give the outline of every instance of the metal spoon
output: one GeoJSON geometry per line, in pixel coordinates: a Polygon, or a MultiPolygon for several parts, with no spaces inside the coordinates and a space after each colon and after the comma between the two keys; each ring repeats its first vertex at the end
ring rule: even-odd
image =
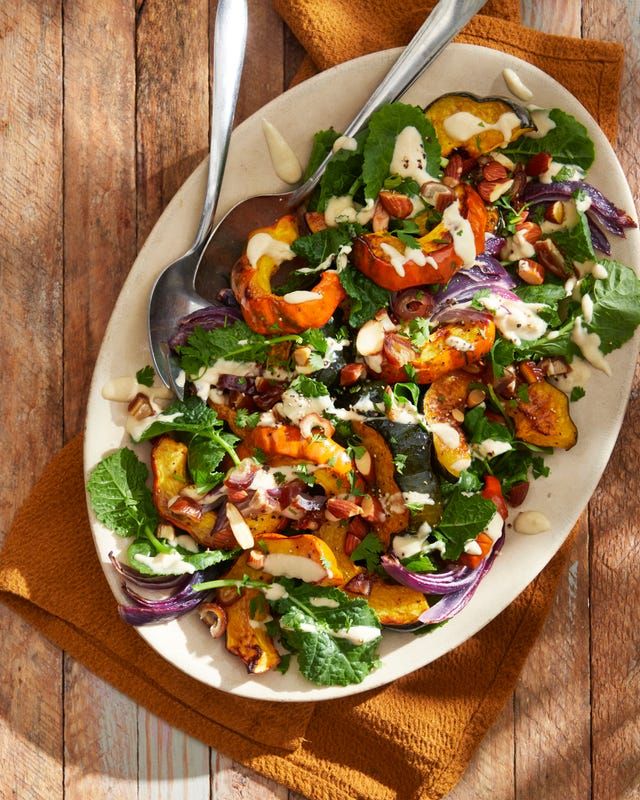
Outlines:
{"type": "MultiPolygon", "coordinates": [[[[398,99],[437,57],[451,40],[485,4],[486,0],[440,0],[432,12],[399,57],[372,95],[345,130],[344,135],[353,136],[365,126],[371,116],[380,106],[398,99]]],[[[244,200],[232,208],[213,230],[206,246],[206,261],[214,266],[218,277],[227,274],[244,249],[248,232],[255,228],[273,222],[276,218],[300,205],[311,193],[319,182],[333,154],[329,154],[311,177],[297,189],[287,193],[258,196],[244,200]]],[[[163,301],[165,317],[162,321],[165,342],[174,331],[181,316],[191,311],[211,305],[195,294],[191,284],[188,295],[190,303],[188,311],[180,312],[185,305],[175,297],[176,289],[183,291],[179,286],[162,284],[162,291],[172,294],[163,301]],[[199,305],[192,305],[197,298],[199,305]]],[[[175,377],[178,372],[177,365],[171,361],[160,362],[153,354],[156,368],[162,380],[182,398],[184,389],[175,386],[175,377]]],[[[149,321],[156,319],[154,303],[163,274],[154,288],[149,321]]],[[[157,320],[155,330],[149,327],[153,352],[161,322],[157,320]]]]}
{"type": "Polygon", "coordinates": [[[214,73],[209,160],[206,195],[199,225],[193,244],[185,254],[166,268],[155,282],[149,299],[149,339],[152,358],[157,373],[165,384],[173,389],[179,397],[183,397],[183,388],[175,384],[179,370],[169,355],[168,340],[174,332],[179,318],[211,304],[195,292],[195,277],[210,233],[211,225],[218,201],[239,90],[246,46],[248,14],[246,0],[219,0],[216,13],[213,50],[214,73]]]}

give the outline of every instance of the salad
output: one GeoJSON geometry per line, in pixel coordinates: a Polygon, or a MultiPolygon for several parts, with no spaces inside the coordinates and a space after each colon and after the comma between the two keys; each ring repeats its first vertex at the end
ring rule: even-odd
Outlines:
{"type": "MultiPolygon", "coordinates": [[[[358,684],[379,664],[380,637],[399,631],[426,634],[464,609],[501,550],[509,508],[522,505],[531,481],[550,474],[544,459],[556,449],[571,449],[579,437],[570,407],[584,397],[591,369],[611,374],[606,356],[631,338],[640,321],[640,283],[632,269],[612,259],[609,236],[620,237],[636,223],[587,180],[595,149],[582,123],[560,109],[529,109],[503,97],[479,97],[463,92],[441,96],[424,109],[399,102],[382,106],[354,139],[328,129],[315,134],[306,176],[332,151],[334,155],[308,205],[248,234],[245,252],[231,270],[230,285],[211,306],[183,319],[169,344],[184,376],[185,400],[156,385],[151,366],[104,386],[104,398],[128,403],[126,429],[132,440],[151,449],[125,447],[104,457],[91,473],[87,490],[97,520],[128,540],[121,554],[110,558],[122,581],[121,618],[133,625],[157,623],[193,611],[252,674],[287,670],[293,655],[303,676],[320,686],[358,684]]],[[[551,528],[542,511],[515,512],[515,530],[534,534],[551,528]]]]}

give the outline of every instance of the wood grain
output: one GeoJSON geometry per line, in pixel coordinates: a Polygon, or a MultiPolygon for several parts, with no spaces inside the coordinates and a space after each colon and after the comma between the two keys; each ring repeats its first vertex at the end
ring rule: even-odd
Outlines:
{"type": "Polygon", "coordinates": [[[521,0],[522,21],[525,26],[556,34],[577,37],[581,37],[581,10],[582,4],[581,0],[521,0]]]}
{"type": "Polygon", "coordinates": [[[220,754],[213,752],[211,765],[212,775],[212,800],[287,800],[289,793],[287,789],[220,754]]]}
{"type": "MultiPolygon", "coordinates": [[[[1,401],[3,419],[11,423],[0,426],[0,446],[6,466],[0,486],[0,539],[5,535],[11,516],[28,493],[34,474],[41,470],[52,452],[62,444],[62,119],[62,25],[60,5],[54,0],[16,2],[0,5],[0,152],[2,156],[3,178],[0,194],[0,295],[6,321],[0,332],[0,359],[4,388],[1,401]]],[[[0,760],[2,764],[0,796],[34,800],[59,800],[63,791],[62,726],[62,653],[4,607],[0,608],[0,622],[3,650],[0,666],[0,760]]]]}

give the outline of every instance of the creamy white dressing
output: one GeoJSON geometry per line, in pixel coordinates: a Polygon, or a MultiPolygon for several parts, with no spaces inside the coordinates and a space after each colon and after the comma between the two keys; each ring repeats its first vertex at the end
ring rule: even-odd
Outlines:
{"type": "Polygon", "coordinates": [[[198,397],[205,403],[209,394],[211,387],[216,386],[221,375],[231,375],[239,377],[256,376],[260,374],[260,368],[258,364],[254,362],[238,362],[226,359],[219,359],[206,369],[204,373],[198,377],[193,379],[194,388],[198,397]]]}
{"type": "Polygon", "coordinates": [[[500,252],[500,259],[504,261],[518,261],[522,259],[527,259],[532,258],[535,254],[535,247],[526,239],[525,230],[517,231],[514,235],[508,237],[500,252]]]}
{"type": "Polygon", "coordinates": [[[336,631],[331,631],[331,635],[335,638],[342,638],[357,646],[361,645],[374,640],[381,636],[381,630],[373,626],[356,625],[346,629],[340,629],[336,631]]]}
{"type": "Polygon", "coordinates": [[[471,463],[471,458],[467,456],[464,456],[452,463],[451,468],[452,474],[457,475],[469,467],[471,463]]]}
{"type": "Polygon", "coordinates": [[[490,439],[486,439],[479,443],[472,446],[473,453],[480,459],[489,459],[502,454],[512,449],[512,445],[508,442],[504,441],[490,439]]]}
{"type": "Polygon", "coordinates": [[[609,365],[600,349],[601,340],[598,334],[588,332],[586,328],[582,325],[583,320],[583,316],[578,316],[575,321],[571,335],[571,339],[581,351],[585,359],[598,369],[610,376],[612,373],[609,365]]]}
{"type": "Polygon", "coordinates": [[[407,492],[402,492],[402,496],[404,500],[405,504],[411,504],[423,506],[428,505],[435,505],[435,501],[430,494],[426,492],[409,491],[407,492]]]}
{"type": "Polygon", "coordinates": [[[592,268],[591,273],[595,279],[602,280],[606,279],[608,276],[608,272],[604,265],[600,263],[596,262],[592,268]]]}
{"type": "Polygon", "coordinates": [[[255,267],[260,259],[265,256],[270,258],[278,265],[295,257],[294,253],[286,242],[280,241],[274,238],[269,234],[265,232],[257,232],[248,241],[246,254],[251,266],[255,267]]]}
{"type": "Polygon", "coordinates": [[[271,601],[275,601],[287,598],[288,594],[284,586],[276,582],[274,582],[266,588],[262,590],[264,595],[267,600],[271,601]]]}
{"type": "Polygon", "coordinates": [[[330,598],[322,597],[312,597],[309,601],[310,605],[317,607],[338,608],[339,604],[337,601],[330,598]]]}
{"type": "Polygon", "coordinates": [[[289,304],[302,304],[304,303],[322,299],[322,295],[319,292],[300,290],[289,292],[283,295],[283,300],[289,304]]]}
{"type": "Polygon", "coordinates": [[[456,200],[445,209],[442,218],[442,222],[447,230],[452,235],[452,241],[455,253],[462,261],[464,267],[473,266],[477,255],[474,235],[469,221],[462,216],[460,212],[459,201],[456,200]]]}
{"type": "Polygon", "coordinates": [[[584,320],[587,324],[591,323],[593,318],[594,304],[592,299],[590,295],[587,293],[582,296],[581,305],[582,313],[584,320]]]}
{"type": "Polygon", "coordinates": [[[592,203],[592,199],[589,195],[585,194],[575,200],[576,211],[584,213],[591,207],[592,203]]]}
{"type": "Polygon", "coordinates": [[[474,539],[470,539],[465,542],[464,547],[464,552],[470,555],[482,555],[482,550],[478,542],[474,539]]]}
{"type": "Polygon", "coordinates": [[[270,156],[274,170],[280,179],[290,184],[296,184],[302,177],[302,169],[299,161],[295,153],[277,128],[271,123],[265,119],[262,119],[262,129],[267,143],[270,156]]]}
{"type": "Polygon", "coordinates": [[[576,201],[572,199],[565,201],[561,201],[564,211],[564,216],[561,223],[557,223],[547,220],[542,220],[540,226],[543,233],[552,233],[561,230],[573,228],[579,221],[579,216],[576,207],[576,201]]]}
{"type": "Polygon", "coordinates": [[[518,346],[522,340],[527,341],[538,339],[547,331],[547,323],[536,313],[546,305],[541,303],[527,303],[519,300],[504,298],[493,294],[487,297],[480,298],[479,301],[484,307],[493,312],[495,325],[504,337],[518,346]]]}
{"type": "Polygon", "coordinates": [[[570,395],[573,388],[578,387],[584,388],[591,376],[591,369],[585,360],[575,356],[570,365],[570,372],[564,375],[551,376],[551,380],[555,386],[568,395],[570,395]]]}
{"type": "Polygon", "coordinates": [[[399,251],[394,247],[385,242],[380,244],[382,250],[388,257],[391,265],[400,277],[404,277],[405,273],[405,265],[411,261],[418,266],[424,266],[428,264],[438,270],[438,266],[433,258],[424,253],[418,248],[411,248],[407,247],[403,253],[399,251]]]}
{"type": "Polygon", "coordinates": [[[502,536],[504,524],[504,521],[499,512],[496,512],[489,522],[485,531],[491,540],[495,543],[502,536]]]}
{"type": "Polygon", "coordinates": [[[277,425],[278,421],[272,409],[268,411],[261,413],[258,422],[257,427],[273,427],[277,425]]]}
{"type": "Polygon", "coordinates": [[[332,577],[331,571],[312,559],[302,556],[280,553],[270,553],[265,556],[263,570],[270,575],[301,579],[305,583],[315,583],[323,579],[332,577]]]}
{"type": "Polygon", "coordinates": [[[392,548],[395,555],[402,560],[416,555],[422,552],[423,547],[427,534],[423,535],[413,535],[408,534],[404,535],[396,535],[393,540],[392,548]]]}
{"type": "Polygon", "coordinates": [[[459,431],[451,424],[444,422],[435,422],[428,425],[429,431],[443,443],[445,447],[452,449],[459,448],[461,441],[459,431]]]}
{"type": "Polygon", "coordinates": [[[135,377],[125,376],[109,380],[103,387],[101,394],[104,399],[116,402],[129,402],[135,398],[137,394],[142,393],[148,397],[152,405],[154,400],[159,399],[164,399],[169,400],[173,398],[173,393],[169,388],[162,386],[155,386],[149,387],[138,383],[135,377]]]}
{"type": "Polygon", "coordinates": [[[608,273],[604,265],[598,262],[591,261],[579,262],[574,260],[573,265],[580,279],[581,279],[590,274],[596,279],[601,280],[608,278],[608,273]]]}
{"type": "Polygon", "coordinates": [[[549,168],[538,176],[538,180],[542,183],[548,184],[553,182],[553,178],[565,167],[569,168],[571,171],[565,180],[577,181],[583,178],[584,174],[580,167],[575,165],[565,164],[559,162],[551,161],[549,168]]]}
{"type": "Polygon", "coordinates": [[[172,543],[190,552],[195,553],[199,552],[199,546],[191,536],[187,534],[182,534],[174,537],[172,543]]]}
{"type": "MultiPolygon", "coordinates": [[[[337,340],[332,337],[326,337],[327,348],[325,354],[322,360],[322,367],[325,368],[332,364],[337,354],[341,352],[344,348],[350,344],[350,339],[337,340]]],[[[308,375],[318,370],[311,362],[305,365],[296,365],[296,373],[308,375]]]]}
{"type": "Polygon", "coordinates": [[[524,101],[529,101],[533,97],[533,93],[524,83],[517,73],[509,67],[502,70],[502,76],[509,91],[516,97],[524,101]]]}
{"type": "Polygon", "coordinates": [[[424,149],[422,134],[413,126],[406,126],[396,137],[393,154],[389,169],[390,174],[413,179],[420,185],[435,180],[426,169],[426,155],[424,149]]]}
{"type": "Polygon", "coordinates": [[[537,130],[525,134],[526,137],[537,139],[542,138],[550,131],[556,127],[555,123],[549,116],[551,109],[533,108],[529,106],[532,118],[537,130]]]}
{"type": "Polygon", "coordinates": [[[460,142],[464,142],[487,131],[496,130],[500,132],[505,142],[510,141],[513,130],[520,126],[520,120],[514,112],[504,112],[495,123],[486,122],[479,117],[466,111],[459,111],[446,118],[443,125],[445,131],[448,136],[460,142]]]}
{"type": "Polygon", "coordinates": [[[327,412],[334,414],[336,410],[330,395],[324,395],[317,397],[306,397],[291,389],[287,389],[282,395],[281,402],[274,406],[274,410],[281,416],[298,425],[304,417],[311,413],[315,413],[322,417],[327,412]]]}
{"type": "Polygon", "coordinates": [[[445,340],[445,344],[450,347],[461,352],[466,352],[474,350],[474,344],[465,340],[462,338],[457,336],[451,335],[445,340]]]}
{"type": "Polygon", "coordinates": [[[332,152],[335,153],[341,150],[353,151],[357,150],[358,145],[357,140],[353,137],[342,135],[337,138],[334,143],[332,147],[332,152]]]}
{"type": "Polygon", "coordinates": [[[342,222],[356,222],[362,225],[366,225],[372,218],[374,213],[374,201],[369,199],[364,207],[354,203],[353,199],[350,195],[330,197],[324,212],[325,223],[330,227],[335,227],[342,222]]]}
{"type": "Polygon", "coordinates": [[[179,553],[174,552],[172,553],[160,553],[154,556],[146,556],[142,554],[135,554],[134,558],[151,570],[154,574],[165,575],[193,574],[196,570],[196,566],[184,561],[179,553]]]}
{"type": "Polygon", "coordinates": [[[274,477],[274,473],[270,470],[264,469],[259,469],[255,474],[249,487],[251,490],[267,490],[276,488],[277,484],[274,477]]]}
{"type": "Polygon", "coordinates": [[[181,412],[175,412],[170,414],[160,414],[139,420],[132,416],[128,415],[125,425],[126,430],[134,441],[139,441],[144,432],[156,422],[171,422],[178,417],[181,416],[181,412]]]}
{"type": "Polygon", "coordinates": [[[524,534],[533,535],[551,530],[551,525],[549,520],[542,512],[536,511],[522,511],[517,516],[514,522],[514,530],[519,533],[524,534]]]}

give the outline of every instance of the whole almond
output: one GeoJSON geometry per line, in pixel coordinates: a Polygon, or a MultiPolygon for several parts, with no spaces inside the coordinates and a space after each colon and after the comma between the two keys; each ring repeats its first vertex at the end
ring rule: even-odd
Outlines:
{"type": "Polygon", "coordinates": [[[457,153],[453,153],[450,157],[447,165],[444,171],[444,177],[456,182],[452,183],[446,184],[454,186],[460,180],[463,170],[463,159],[461,155],[457,153]]]}
{"type": "Polygon", "coordinates": [[[380,200],[377,200],[375,204],[373,217],[372,220],[372,229],[374,233],[382,232],[387,230],[390,222],[390,216],[380,200]]]}
{"type": "Polygon", "coordinates": [[[413,212],[413,204],[409,197],[401,193],[383,190],[379,194],[379,200],[383,207],[390,217],[397,219],[404,219],[410,216],[413,212]]]}
{"type": "Polygon", "coordinates": [[[503,165],[492,159],[492,160],[485,164],[482,170],[483,178],[488,181],[496,181],[501,182],[506,180],[508,174],[506,169],[503,165]]]}
{"type": "Polygon", "coordinates": [[[552,160],[551,154],[545,152],[541,152],[534,155],[528,162],[526,166],[526,174],[531,177],[536,177],[544,173],[548,170],[552,160]]]}
{"type": "Polygon", "coordinates": [[[515,226],[516,232],[521,234],[525,240],[531,244],[535,244],[542,236],[542,230],[540,226],[532,222],[527,221],[519,223],[515,226]]]}
{"type": "Polygon", "coordinates": [[[548,270],[558,277],[562,278],[566,278],[569,273],[565,264],[564,258],[553,241],[549,239],[546,239],[535,242],[534,247],[536,252],[537,260],[548,270]]]}
{"type": "Polygon", "coordinates": [[[556,224],[561,224],[565,218],[565,209],[562,201],[555,201],[548,206],[545,212],[545,219],[556,224]]]}

